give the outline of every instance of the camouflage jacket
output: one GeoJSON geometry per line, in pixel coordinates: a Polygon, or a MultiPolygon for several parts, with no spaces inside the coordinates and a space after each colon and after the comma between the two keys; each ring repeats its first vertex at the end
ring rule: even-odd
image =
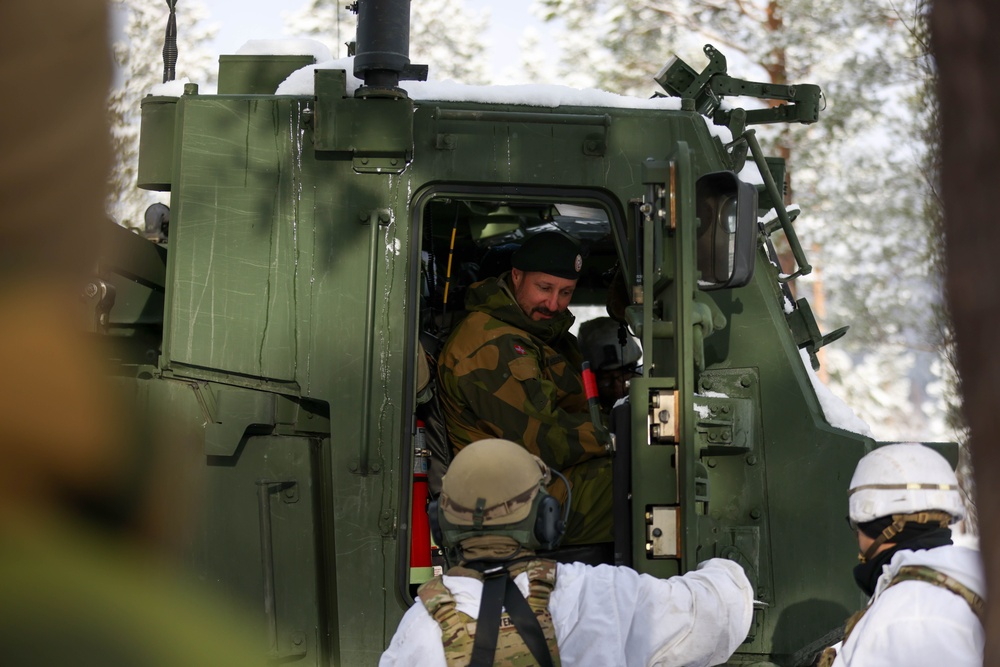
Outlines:
{"type": "Polygon", "coordinates": [[[465,304],[469,314],[452,333],[439,357],[438,374],[440,394],[452,447],[457,450],[478,439],[500,437],[521,444],[557,471],[593,458],[607,456],[607,450],[598,440],[589,412],[579,368],[582,359],[574,336],[567,331],[575,319],[568,311],[550,320],[535,322],[520,309],[510,291],[505,275],[474,284],[468,291],[465,304]]]}

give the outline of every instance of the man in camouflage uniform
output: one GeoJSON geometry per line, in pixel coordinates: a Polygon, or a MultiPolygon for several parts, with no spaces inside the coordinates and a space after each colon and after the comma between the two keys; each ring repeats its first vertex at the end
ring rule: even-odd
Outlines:
{"type": "MultiPolygon", "coordinates": [[[[439,386],[451,445],[456,452],[475,440],[498,437],[516,442],[566,476],[573,491],[566,540],[569,545],[612,541],[612,475],[608,447],[600,441],[589,413],[580,371],[582,359],[574,336],[567,331],[575,320],[568,307],[583,264],[577,241],[559,232],[543,232],[528,239],[513,255],[511,272],[473,284],[466,295],[467,316],[453,332],[442,351],[438,364],[439,386]]],[[[558,480],[548,490],[564,503],[568,489],[558,480]]]]}

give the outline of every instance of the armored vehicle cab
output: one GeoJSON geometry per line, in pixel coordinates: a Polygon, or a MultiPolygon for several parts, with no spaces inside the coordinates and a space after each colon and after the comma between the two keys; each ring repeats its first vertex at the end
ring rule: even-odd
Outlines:
{"type": "Polygon", "coordinates": [[[204,95],[190,83],[182,93],[144,99],[139,187],[170,192],[169,231],[159,245],[110,229],[107,253],[94,285],[95,328],[115,337],[121,381],[133,387],[153,423],[166,423],[203,451],[207,489],[192,565],[204,580],[245,602],[258,615],[272,658],[312,665],[374,665],[412,599],[411,545],[427,545],[411,526],[415,457],[423,454],[416,428],[418,355],[442,339],[462,310],[462,291],[472,282],[504,270],[509,245],[543,229],[560,229],[582,241],[585,270],[572,305],[605,305],[609,300],[642,342],[644,374],[631,382],[627,404],[615,411],[616,543],[607,558],[661,578],[682,572],[713,556],[741,563],[755,587],[755,621],[734,662],[795,664],[862,603],[848,569],[856,549],[842,524],[844,491],[855,463],[874,443],[824,409],[811,372],[816,350],[834,337],[821,335],[805,300],[794,301],[776,264],[770,235],[781,231],[798,258],[799,273],[809,271],[782,200],[783,165],[764,156],[750,126],[760,122],[812,122],[817,119],[818,87],[767,86],[729,77],[722,54],[706,46],[710,64],[700,73],[675,59],[657,78],[661,95],[646,100],[560,87],[478,87],[425,83],[407,58],[405,40],[383,44],[390,31],[371,28],[376,12],[407,10],[361,0],[356,58],[315,65],[311,56],[222,56],[218,94],[204,95]],[[736,94],[787,102],[767,109],[741,109],[736,94]]]}

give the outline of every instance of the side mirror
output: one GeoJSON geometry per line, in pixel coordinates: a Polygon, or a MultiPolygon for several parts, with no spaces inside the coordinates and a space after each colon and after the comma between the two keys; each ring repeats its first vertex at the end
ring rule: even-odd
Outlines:
{"type": "Polygon", "coordinates": [[[697,245],[697,265],[700,272],[699,289],[706,290],[743,287],[752,279],[756,246],[757,214],[757,189],[751,185],[740,181],[735,172],[723,171],[703,175],[696,183],[696,212],[699,222],[697,245]]]}

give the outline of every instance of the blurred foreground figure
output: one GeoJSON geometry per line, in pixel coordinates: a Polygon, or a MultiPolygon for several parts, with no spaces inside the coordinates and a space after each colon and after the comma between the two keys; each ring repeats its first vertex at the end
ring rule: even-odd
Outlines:
{"type": "Polygon", "coordinates": [[[729,560],[708,559],[691,572],[664,580],[639,574],[627,567],[559,563],[536,556],[536,549],[554,549],[565,533],[565,509],[545,490],[551,476],[547,465],[514,442],[488,438],[467,445],[456,456],[444,478],[441,496],[427,507],[438,544],[456,550],[460,564],[421,586],[417,603],[407,611],[381,661],[380,666],[433,667],[480,665],[706,666],[725,662],[746,637],[752,616],[752,590],[741,566],[729,560]]]}
{"type": "Polygon", "coordinates": [[[933,4],[932,45],[937,64],[941,123],[941,190],[944,206],[948,303],[954,325],[965,417],[970,428],[970,445],[976,482],[976,503],[987,582],[986,646],[984,664],[990,667],[1000,666],[1000,486],[995,481],[1000,475],[1000,412],[997,408],[997,381],[1000,376],[1000,359],[995,340],[1000,321],[1000,226],[996,221],[996,194],[1000,188],[1000,136],[996,125],[1000,112],[1000,88],[995,84],[1000,67],[1000,4],[992,0],[941,0],[933,4]]]}
{"type": "Polygon", "coordinates": [[[947,665],[951,667],[976,667],[982,663],[984,636],[982,621],[985,587],[978,551],[952,545],[950,526],[966,515],[957,479],[948,462],[937,452],[920,444],[908,443],[883,446],[860,459],[849,486],[849,521],[858,539],[860,563],[854,569],[856,583],[871,599],[868,606],[848,620],[843,645],[823,652],[820,667],[868,667],[898,665],[947,665]]]}
{"type": "Polygon", "coordinates": [[[183,524],[183,502],[161,495],[169,477],[180,497],[185,470],[167,465],[166,448],[157,455],[152,439],[139,439],[120,402],[116,400],[84,330],[80,294],[93,267],[110,160],[106,114],[111,62],[108,49],[107,6],[98,0],[8,0],[0,4],[0,85],[17,96],[0,109],[0,367],[4,369],[0,408],[0,662],[10,666],[71,664],[78,667],[132,665],[256,665],[263,655],[237,635],[227,613],[176,578],[150,547],[162,548],[169,537],[167,526],[183,524]]]}

